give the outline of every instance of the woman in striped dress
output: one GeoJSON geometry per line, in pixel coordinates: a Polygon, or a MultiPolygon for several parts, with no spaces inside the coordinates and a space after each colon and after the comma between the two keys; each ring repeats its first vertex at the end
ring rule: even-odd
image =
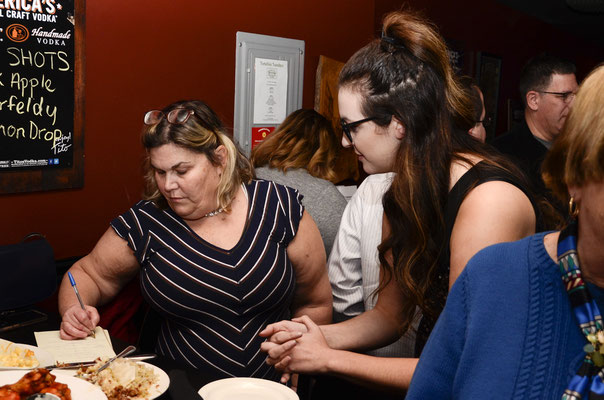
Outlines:
{"type": "Polygon", "coordinates": [[[251,376],[277,380],[278,374],[264,363],[265,355],[259,350],[262,339],[257,334],[268,324],[291,316],[310,315],[318,324],[331,321],[331,293],[325,266],[325,253],[318,229],[301,204],[301,195],[293,189],[267,181],[254,181],[252,167],[226,134],[218,116],[202,101],[185,101],[146,113],[143,140],[146,151],[146,191],[144,199],[115,219],[90,254],[70,268],[86,305],[84,312],[67,281],[63,281],[59,296],[59,308],[62,315],[61,338],[74,339],[86,337],[100,319],[95,307],[112,299],[139,270],[141,290],[146,301],[164,318],[155,349],[161,354],[216,376],[251,376]]]}

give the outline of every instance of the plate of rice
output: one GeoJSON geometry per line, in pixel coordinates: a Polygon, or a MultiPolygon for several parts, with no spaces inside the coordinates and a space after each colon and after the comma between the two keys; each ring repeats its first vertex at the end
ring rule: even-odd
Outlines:
{"type": "Polygon", "coordinates": [[[151,364],[143,362],[137,362],[121,358],[114,361],[109,367],[98,373],[96,371],[106,360],[98,360],[94,366],[81,368],[76,373],[76,375],[100,387],[109,400],[122,400],[126,399],[135,400],[151,400],[157,398],[167,390],[169,386],[169,377],[163,370],[151,364]]]}

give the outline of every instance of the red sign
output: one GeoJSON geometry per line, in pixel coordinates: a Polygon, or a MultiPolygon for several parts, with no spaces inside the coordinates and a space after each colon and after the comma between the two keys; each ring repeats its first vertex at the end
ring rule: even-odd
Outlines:
{"type": "Polygon", "coordinates": [[[252,142],[251,140],[252,149],[257,145],[263,141],[270,133],[274,131],[276,127],[274,126],[269,126],[267,127],[252,127],[252,142]]]}

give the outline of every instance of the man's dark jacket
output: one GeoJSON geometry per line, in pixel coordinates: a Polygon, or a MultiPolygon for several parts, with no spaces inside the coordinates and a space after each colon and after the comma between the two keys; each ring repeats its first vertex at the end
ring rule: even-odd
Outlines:
{"type": "Polygon", "coordinates": [[[533,193],[540,199],[546,199],[554,210],[545,213],[544,227],[552,228],[557,221],[549,216],[553,211],[558,213],[561,219],[566,215],[566,207],[557,199],[553,195],[551,191],[547,189],[541,177],[541,165],[548,151],[547,147],[534,137],[529,128],[524,118],[522,123],[511,130],[494,139],[491,144],[498,150],[505,155],[512,161],[526,174],[529,179],[533,193]]]}
{"type": "Polygon", "coordinates": [[[537,193],[543,193],[546,189],[541,176],[540,168],[548,149],[534,137],[524,119],[522,123],[510,131],[494,139],[492,145],[502,153],[508,156],[521,170],[525,172],[530,180],[533,190],[537,193]]]}

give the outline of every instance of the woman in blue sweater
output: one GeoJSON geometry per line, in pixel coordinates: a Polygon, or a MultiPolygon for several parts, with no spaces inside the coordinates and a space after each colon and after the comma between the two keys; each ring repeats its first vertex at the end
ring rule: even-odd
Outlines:
{"type": "Polygon", "coordinates": [[[487,397],[491,399],[572,399],[603,398],[604,334],[600,311],[604,306],[604,112],[604,66],[599,66],[585,80],[579,90],[563,131],[550,151],[543,166],[544,180],[559,198],[568,202],[571,219],[563,231],[537,234],[517,242],[491,246],[473,257],[452,288],[445,307],[422,354],[406,399],[471,399],[487,397]]]}

